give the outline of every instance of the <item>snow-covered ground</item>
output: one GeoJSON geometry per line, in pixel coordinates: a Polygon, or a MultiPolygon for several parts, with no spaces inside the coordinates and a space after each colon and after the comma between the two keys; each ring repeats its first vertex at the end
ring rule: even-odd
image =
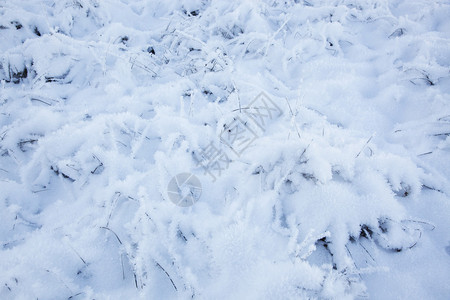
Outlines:
{"type": "Polygon", "coordinates": [[[450,299],[450,16],[450,3],[446,0],[300,0],[230,1],[184,0],[180,1],[116,0],[21,0],[0,2],[0,299],[337,299],[450,299]]]}

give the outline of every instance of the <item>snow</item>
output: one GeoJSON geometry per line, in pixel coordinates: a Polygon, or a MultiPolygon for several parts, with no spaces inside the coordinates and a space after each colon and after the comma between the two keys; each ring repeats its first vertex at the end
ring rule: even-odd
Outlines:
{"type": "Polygon", "coordinates": [[[117,299],[121,298],[276,299],[449,299],[450,235],[450,154],[450,4],[446,1],[402,0],[330,1],[177,1],[73,0],[55,1],[0,1],[0,270],[0,299],[117,299]],[[184,208],[170,201],[175,175],[187,173],[179,178],[191,178],[187,186],[178,183],[183,198],[190,194],[197,202],[184,208]]]}

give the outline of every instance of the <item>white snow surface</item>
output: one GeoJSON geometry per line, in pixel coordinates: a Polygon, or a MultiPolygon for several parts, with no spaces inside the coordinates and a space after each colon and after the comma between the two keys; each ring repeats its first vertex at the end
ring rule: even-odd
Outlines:
{"type": "Polygon", "coordinates": [[[450,3],[446,0],[290,0],[226,1],[210,0],[152,1],[144,0],[21,0],[0,2],[0,299],[450,299],[450,3]],[[188,172],[201,181],[202,195],[193,206],[179,207],[170,201],[166,186],[175,175],[188,172]],[[236,153],[220,139],[237,120],[256,136],[244,151],[236,153]],[[200,153],[212,145],[227,155],[227,167],[213,178],[198,161],[200,153]],[[266,119],[262,128],[249,112],[256,96],[263,95],[280,110],[278,115],[266,119]]]}

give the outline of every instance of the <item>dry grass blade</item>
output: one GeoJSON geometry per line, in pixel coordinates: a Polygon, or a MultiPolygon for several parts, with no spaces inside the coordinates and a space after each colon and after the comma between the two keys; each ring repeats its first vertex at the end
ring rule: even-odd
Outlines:
{"type": "Polygon", "coordinates": [[[161,270],[165,271],[164,272],[167,276],[171,282],[175,290],[178,291],[178,290],[174,282],[166,270],[157,262],[156,261],[156,266],[158,266],[161,270]]]}

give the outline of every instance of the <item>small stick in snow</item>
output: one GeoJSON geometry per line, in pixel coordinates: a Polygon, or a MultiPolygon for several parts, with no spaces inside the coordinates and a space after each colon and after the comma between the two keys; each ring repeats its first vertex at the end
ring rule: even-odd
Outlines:
{"type": "Polygon", "coordinates": [[[417,155],[418,157],[421,156],[428,155],[433,153],[433,151],[428,151],[430,152],[427,152],[417,155]]]}
{"type": "Polygon", "coordinates": [[[171,282],[175,290],[178,291],[178,290],[172,279],[165,269],[157,262],[156,263],[156,264],[160,269],[164,271],[164,272],[167,276],[171,282]]]}
{"type": "Polygon", "coordinates": [[[436,191],[441,193],[445,193],[441,190],[433,187],[431,187],[427,185],[423,184],[422,186],[425,188],[436,191]]]}
{"type": "Polygon", "coordinates": [[[87,267],[88,265],[88,264],[75,249],[71,244],[67,242],[67,244],[74,252],[87,267]]]}
{"type": "Polygon", "coordinates": [[[134,277],[135,285],[138,290],[139,286],[138,288],[137,276],[135,272],[134,272],[133,271],[134,277]]]}
{"type": "Polygon", "coordinates": [[[122,277],[124,281],[125,279],[125,272],[124,267],[123,256],[123,252],[120,257],[121,259],[122,273],[122,277]]]}
{"type": "Polygon", "coordinates": [[[356,156],[355,158],[358,158],[361,153],[369,143],[373,137],[373,134],[367,141],[364,145],[363,147],[356,156]]]}
{"type": "Polygon", "coordinates": [[[432,227],[431,229],[428,229],[432,231],[433,230],[437,227],[436,226],[428,222],[417,220],[406,219],[401,221],[402,223],[406,222],[410,222],[417,223],[424,225],[428,225],[432,227]]]}
{"type": "Polygon", "coordinates": [[[307,148],[306,146],[299,158],[299,162],[300,160],[303,156],[307,150],[310,146],[313,141],[312,139],[311,141],[308,145],[307,148]]]}
{"type": "Polygon", "coordinates": [[[40,99],[35,98],[31,98],[31,101],[37,101],[45,104],[49,106],[51,106],[51,104],[44,101],[40,99]]]}
{"type": "Polygon", "coordinates": [[[104,227],[109,227],[109,223],[112,215],[117,204],[119,197],[120,199],[121,193],[122,192],[115,192],[115,196],[114,199],[111,204],[111,210],[110,210],[106,226],[104,227]]]}
{"type": "Polygon", "coordinates": [[[293,119],[294,123],[298,137],[301,138],[297,125],[296,121],[295,120],[294,114],[291,107],[289,102],[287,98],[285,98],[286,101],[288,105],[290,112],[290,113],[292,117],[292,121],[293,119]]]}
{"type": "MultiPolygon", "coordinates": [[[[345,247],[347,251],[350,256],[354,266],[355,266],[355,269],[359,271],[359,267],[358,267],[352,254],[346,244],[345,247]]],[[[363,280],[362,276],[361,276],[360,272],[357,272],[357,273],[361,280],[363,280]]]]}
{"type": "Polygon", "coordinates": [[[242,113],[240,98],[239,94],[234,81],[233,82],[233,87],[237,94],[239,106],[239,112],[242,113]]]}
{"type": "Polygon", "coordinates": [[[374,262],[376,262],[374,258],[366,248],[360,243],[358,243],[365,251],[374,262]]]}
{"type": "Polygon", "coordinates": [[[100,228],[105,229],[110,231],[114,234],[118,241],[121,245],[123,244],[119,237],[118,236],[114,231],[107,227],[101,226],[100,227],[100,228]]]}
{"type": "Polygon", "coordinates": [[[6,136],[8,130],[5,130],[5,131],[1,133],[1,135],[0,140],[4,140],[4,139],[6,136]]]}
{"type": "Polygon", "coordinates": [[[69,297],[68,300],[73,299],[73,298],[83,294],[83,292],[80,292],[76,294],[69,297]]]}

